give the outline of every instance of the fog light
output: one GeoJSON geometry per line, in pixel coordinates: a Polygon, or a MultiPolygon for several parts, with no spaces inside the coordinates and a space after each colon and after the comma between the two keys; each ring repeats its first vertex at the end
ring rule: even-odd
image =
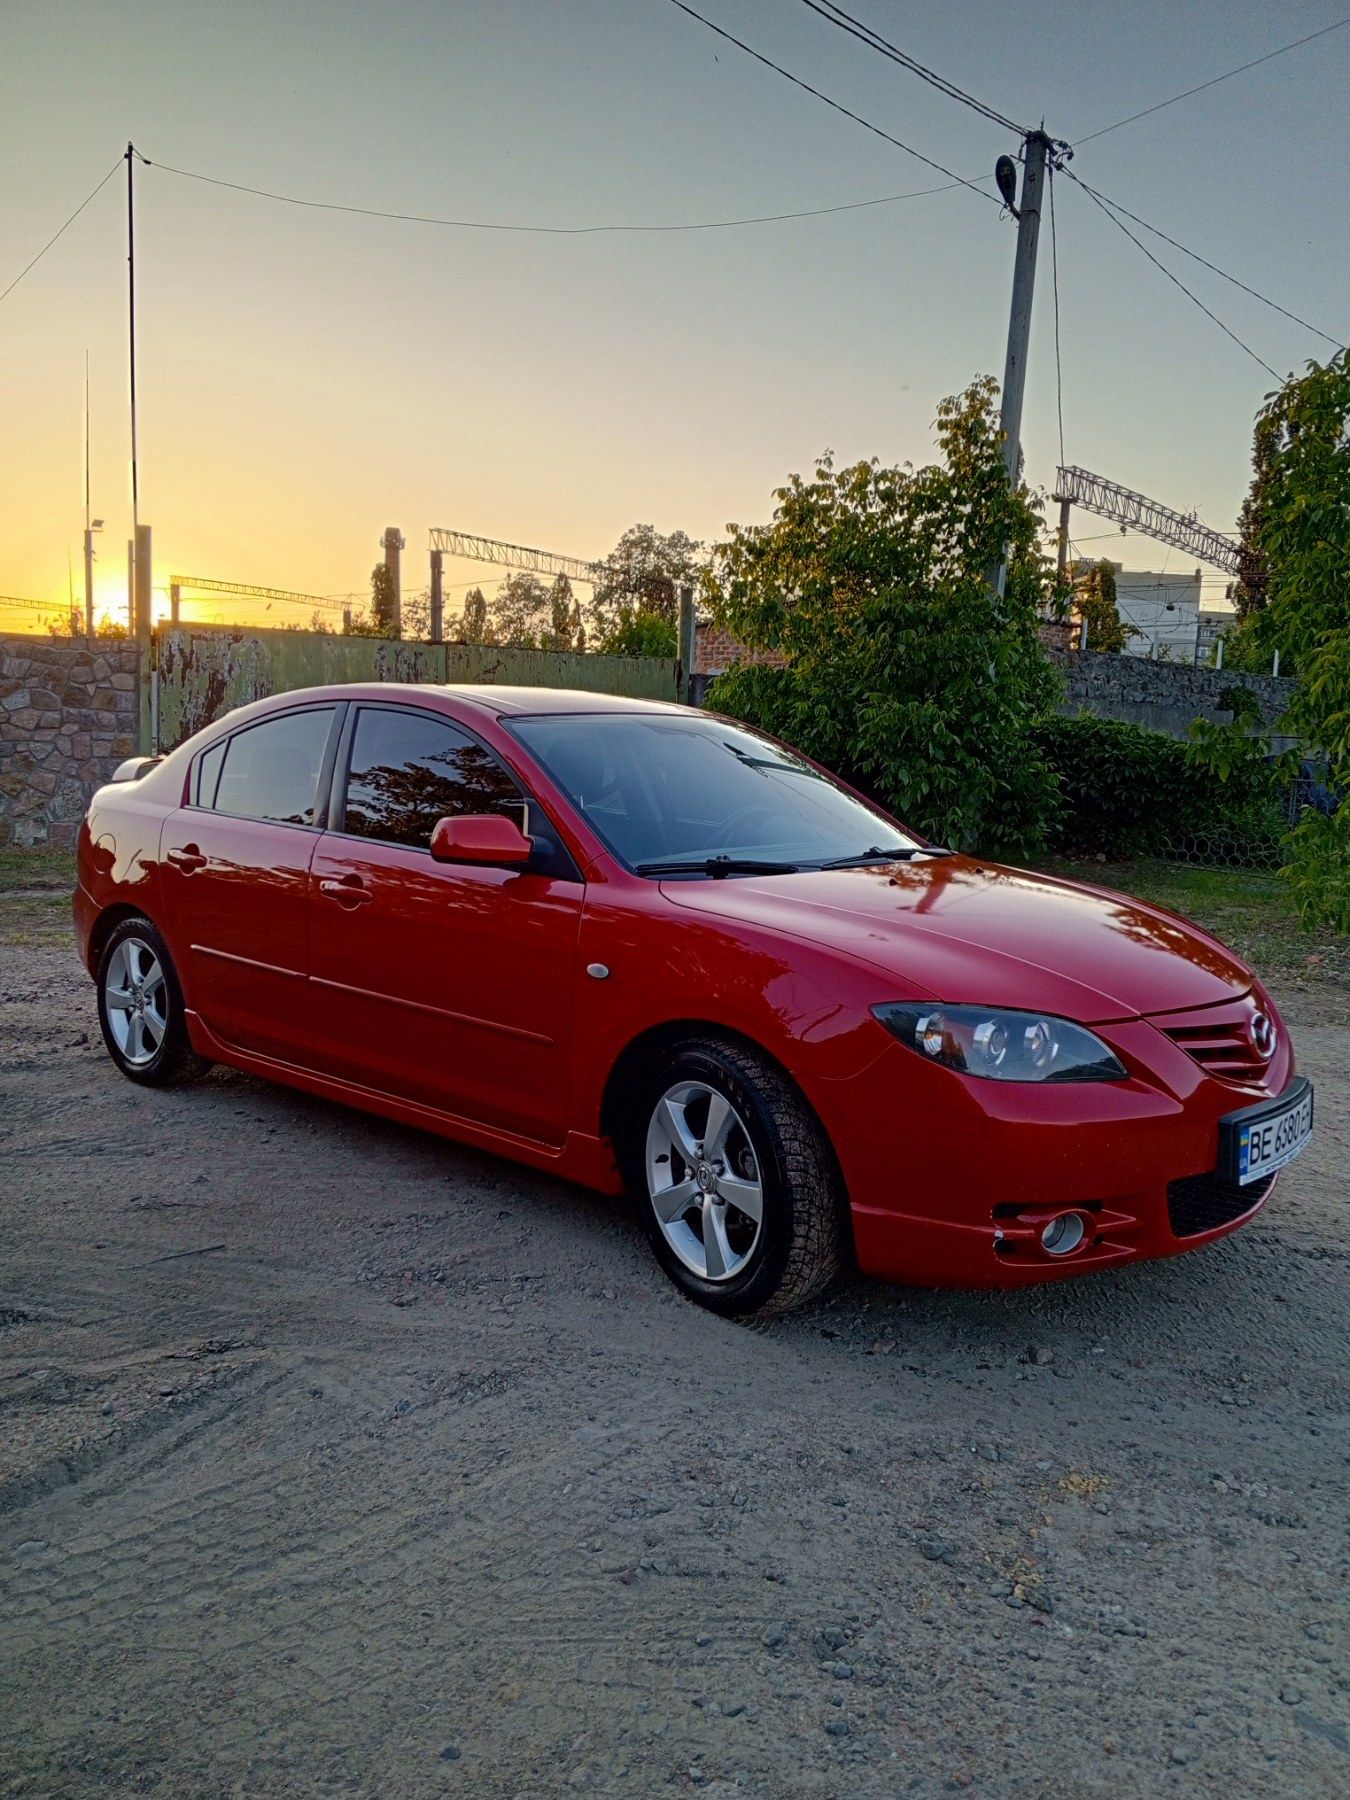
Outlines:
{"type": "Polygon", "coordinates": [[[1082,1242],[1085,1234],[1085,1227],[1081,1216],[1075,1213],[1066,1213],[1053,1218],[1044,1227],[1041,1233],[1041,1246],[1049,1255],[1064,1256],[1076,1250],[1082,1242]]]}

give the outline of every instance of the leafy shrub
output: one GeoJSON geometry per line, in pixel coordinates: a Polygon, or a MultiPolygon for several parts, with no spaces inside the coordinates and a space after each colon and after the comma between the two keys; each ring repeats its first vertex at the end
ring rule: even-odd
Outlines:
{"type": "MultiPolygon", "coordinates": [[[[1059,815],[1050,843],[1061,853],[1111,856],[1174,855],[1252,867],[1274,866],[1279,862],[1282,829],[1278,771],[1271,769],[1257,747],[1226,759],[1226,774],[1202,760],[1199,748],[1143,726],[1085,715],[1044,719],[1034,730],[1033,739],[1059,780],[1059,815]]],[[[1211,727],[1212,732],[1232,733],[1233,727],[1211,727]]]]}
{"type": "Polygon", "coordinates": [[[869,792],[906,822],[955,847],[1028,855],[1041,843],[1054,803],[1054,779],[1029,733],[1033,720],[1053,704],[1058,682],[1037,638],[1037,615],[1052,593],[1053,575],[1039,548],[1040,519],[1025,490],[1008,483],[990,380],[982,380],[938,408],[939,463],[923,468],[886,468],[874,460],[836,471],[824,456],[810,480],[795,475],[777,492],[775,517],[765,526],[731,526],[729,539],[715,547],[702,589],[715,618],[750,648],[779,653],[787,667],[739,664],[713,683],[706,704],[781,735],[869,792]],[[1005,591],[994,593],[988,576],[1008,554],[1005,591]]]}

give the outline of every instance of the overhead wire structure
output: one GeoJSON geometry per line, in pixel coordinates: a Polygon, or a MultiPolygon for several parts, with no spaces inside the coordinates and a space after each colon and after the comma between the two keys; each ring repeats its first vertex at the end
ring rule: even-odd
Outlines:
{"type": "Polygon", "coordinates": [[[330,597],[212,578],[174,574],[168,584],[170,590],[178,588],[180,599],[190,599],[195,595],[216,594],[280,604],[302,605],[314,610],[341,611],[343,603],[330,597]]]}
{"type": "Polygon", "coordinates": [[[1241,549],[1236,539],[1202,524],[1199,520],[1077,466],[1062,466],[1057,471],[1056,496],[1099,516],[1111,519],[1173,548],[1187,551],[1234,576],[1241,572],[1241,549]]]}

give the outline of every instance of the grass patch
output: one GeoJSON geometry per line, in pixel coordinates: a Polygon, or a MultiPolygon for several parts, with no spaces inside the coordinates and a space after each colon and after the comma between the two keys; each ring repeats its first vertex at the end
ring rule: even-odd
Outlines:
{"type": "Polygon", "coordinates": [[[24,849],[0,847],[0,894],[12,893],[16,890],[51,889],[68,895],[73,891],[76,880],[76,859],[74,851],[42,848],[24,849]]]}
{"type": "Polygon", "coordinates": [[[1231,869],[1209,869],[1153,859],[1106,863],[1090,859],[1058,860],[1047,866],[1052,873],[1114,889],[1167,908],[1197,922],[1231,947],[1263,977],[1285,982],[1328,983],[1350,987],[1350,937],[1326,933],[1310,933],[1302,928],[1284,884],[1274,872],[1231,869]]]}
{"type": "Polygon", "coordinates": [[[70,901],[76,878],[76,862],[73,850],[0,848],[0,946],[73,948],[74,940],[70,901]]]}

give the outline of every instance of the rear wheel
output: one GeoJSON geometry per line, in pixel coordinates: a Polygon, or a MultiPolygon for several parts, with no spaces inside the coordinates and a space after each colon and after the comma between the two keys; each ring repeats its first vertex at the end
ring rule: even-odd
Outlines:
{"type": "Polygon", "coordinates": [[[842,1265],[845,1238],[842,1184],[825,1134],[803,1099],[775,1066],[741,1045],[705,1040],[685,1044],[667,1059],[645,1089],[640,1139],[630,1147],[630,1184],[646,1196],[646,1222],[656,1256],[675,1283],[692,1299],[726,1316],[785,1312],[823,1291],[842,1265]]]}
{"type": "Polygon", "coordinates": [[[182,993],[168,949],[160,933],[148,919],[137,917],[121,921],[110,934],[101,954],[97,977],[98,1013],[104,1041],[115,1064],[130,1079],[146,1085],[161,1085],[198,1075],[209,1066],[193,1053],[187,1031],[182,993]]]}

